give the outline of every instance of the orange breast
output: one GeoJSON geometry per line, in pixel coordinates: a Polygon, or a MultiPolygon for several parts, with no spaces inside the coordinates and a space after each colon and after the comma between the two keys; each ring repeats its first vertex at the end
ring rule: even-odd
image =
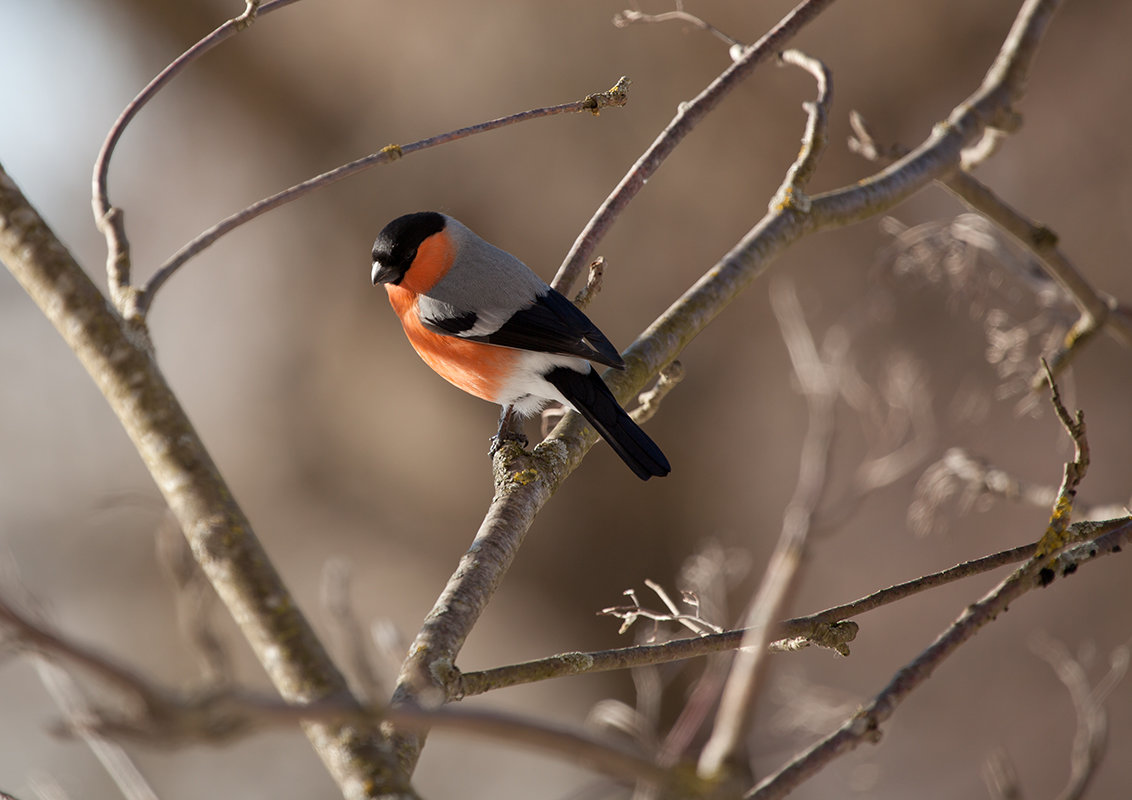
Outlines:
{"type": "Polygon", "coordinates": [[[517,351],[439,334],[429,330],[421,323],[417,309],[417,293],[400,286],[386,284],[386,289],[393,307],[401,321],[410,343],[425,362],[444,379],[471,394],[491,402],[496,402],[502,385],[518,355],[517,351]]]}

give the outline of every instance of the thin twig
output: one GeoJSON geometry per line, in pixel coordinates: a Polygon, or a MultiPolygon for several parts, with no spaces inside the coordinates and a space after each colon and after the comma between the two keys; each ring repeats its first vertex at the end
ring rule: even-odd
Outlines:
{"type": "Polygon", "coordinates": [[[373,701],[387,695],[386,688],[382,684],[372,658],[368,638],[354,608],[350,595],[352,571],[348,562],[343,559],[331,559],[324,565],[321,585],[323,602],[336,628],[341,645],[347,653],[346,662],[351,665],[355,678],[361,690],[361,697],[373,701]]]}
{"type": "Polygon", "coordinates": [[[1057,800],[1079,800],[1084,797],[1104,757],[1108,741],[1108,723],[1103,694],[1095,691],[1090,687],[1084,668],[1068,651],[1064,644],[1046,636],[1040,636],[1031,643],[1032,649],[1049,664],[1068,692],[1076,714],[1077,728],[1073,743],[1070,761],[1071,771],[1066,787],[1058,794],[1057,800]]]}
{"type": "Polygon", "coordinates": [[[36,666],[40,680],[64,715],[69,727],[87,745],[124,797],[128,800],[157,800],[157,795],[136,765],[120,745],[110,741],[91,728],[91,723],[96,723],[91,710],[73,679],[59,667],[42,659],[37,659],[36,666]]]}
{"type": "MultiPolygon", "coordinates": [[[[661,664],[701,657],[738,648],[741,644],[745,630],[731,630],[715,634],[707,634],[693,638],[678,639],[663,643],[639,645],[600,651],[564,653],[540,659],[478,671],[463,672],[454,691],[454,699],[485,693],[492,690],[555,678],[661,664]]],[[[785,630],[794,630],[797,636],[804,636],[816,627],[805,618],[785,622],[785,630]]],[[[840,629],[845,632],[842,643],[851,639],[856,630],[855,622],[840,629]]],[[[825,627],[838,624],[825,622],[825,627]]]]}
{"type": "MultiPolygon", "coordinates": [[[[783,280],[772,284],[771,303],[809,411],[809,426],[803,442],[796,488],[784,514],[781,534],[761,585],[751,603],[745,622],[746,632],[721,695],[714,726],[700,756],[697,771],[702,778],[717,778],[729,761],[738,759],[754,710],[757,691],[765,672],[764,665],[775,622],[798,578],[812,521],[827,486],[827,477],[835,430],[835,408],[840,392],[836,374],[837,366],[823,362],[792,286],[783,280]]],[[[809,134],[796,166],[814,158],[810,145],[815,136],[812,124],[808,129],[809,134]]],[[[803,174],[812,173],[812,166],[788,172],[788,181],[804,180],[803,174]]],[[[819,115],[816,109],[812,109],[811,121],[819,115]]]]}
{"type": "Polygon", "coordinates": [[[723,628],[702,618],[699,613],[699,608],[694,606],[691,613],[682,613],[660,585],[650,580],[645,580],[646,585],[655,592],[668,609],[664,611],[655,611],[642,606],[634,590],[630,589],[624,592],[634,603],[630,606],[618,606],[604,608],[598,612],[598,616],[613,616],[624,620],[618,632],[623,635],[639,619],[647,619],[653,621],[653,631],[647,641],[651,643],[658,637],[659,622],[676,622],[696,634],[721,633],[723,628]]]}
{"type": "Polygon", "coordinates": [[[573,302],[580,309],[585,310],[600,291],[603,285],[605,259],[600,256],[593,260],[589,267],[586,284],[576,295],[573,302]]]}
{"type": "MultiPolygon", "coordinates": [[[[981,599],[970,606],[922,653],[895,673],[886,687],[839,728],[797,756],[775,773],[767,777],[745,796],[749,800],[766,800],[784,797],[800,784],[835,759],[864,743],[879,741],[881,727],[893,714],[907,696],[927,681],[939,665],[980,630],[995,619],[1018,598],[1032,590],[1047,585],[1042,559],[1031,558],[981,599]]],[[[1101,547],[1120,550],[1126,547],[1132,530],[1132,519],[1126,519],[1086,547],[1075,548],[1059,557],[1063,563],[1054,573],[1066,574],[1075,571],[1077,551],[1084,551],[1090,557],[1099,554],[1101,547]]],[[[1077,523],[1085,529],[1096,523],[1077,523]]]]}
{"type": "Polygon", "coordinates": [[[743,50],[743,54],[692,100],[681,105],[676,115],[652,144],[638,159],[599,208],[577,237],[551,284],[565,294],[577,280],[586,264],[591,260],[596,246],[612,226],[618,216],[686,136],[692,131],[721,100],[767,58],[781,51],[787,42],[803,27],[820,15],[835,0],[804,0],[754,45],[743,50]]]}
{"type": "Polygon", "coordinates": [[[661,370],[652,389],[641,392],[638,398],[638,406],[631,413],[632,418],[639,424],[643,424],[658,412],[662,401],[685,377],[685,370],[681,361],[673,361],[661,370]]]}
{"type": "Polygon", "coordinates": [[[1073,418],[1062,403],[1057,385],[1048,364],[1042,359],[1051,393],[1050,401],[1060,422],[1074,443],[1074,459],[1064,464],[1063,479],[1056,498],[1048,527],[1039,544],[1033,559],[1040,560],[1061,549],[1070,542],[1070,522],[1078,486],[1085,476],[1089,465],[1089,450],[1083,412],[1078,410],[1073,418]]]}
{"type": "Polygon", "coordinates": [[[1048,509],[1056,498],[1057,490],[1055,486],[1038,484],[1021,479],[987,462],[968,453],[964,449],[955,447],[945,452],[939,463],[948,473],[969,486],[980,495],[988,494],[1010,500],[1016,500],[1030,505],[1048,509]]]}
{"type": "Polygon", "coordinates": [[[623,77],[609,90],[589,95],[583,99],[548,107],[533,109],[461,128],[403,145],[391,144],[374,153],[345,164],[262,199],[208,228],[181,248],[162,265],[137,293],[134,309],[127,316],[145,317],[158,290],[183,265],[226,234],[262,215],[319,189],[375,166],[392,162],[410,154],[518,123],[560,114],[587,112],[597,115],[604,108],[624,106],[627,101],[628,78],[623,77]]]}
{"type": "Polygon", "coordinates": [[[656,14],[650,14],[632,9],[624,9],[616,14],[613,19],[613,24],[620,28],[627,27],[634,24],[645,23],[653,24],[674,21],[687,23],[709,33],[726,44],[733,47],[742,47],[744,44],[701,18],[682,9],[656,14]]]}
{"type": "Polygon", "coordinates": [[[18,609],[12,600],[0,594],[0,629],[6,630],[9,636],[22,646],[47,658],[63,660],[79,667],[148,710],[160,706],[164,699],[150,691],[148,684],[133,671],[96,651],[50,630],[44,621],[34,619],[30,613],[18,609]]]}
{"type": "Polygon", "coordinates": [[[800,198],[806,186],[815,173],[821,156],[828,144],[828,119],[832,96],[832,80],[829,71],[822,62],[797,50],[788,50],[780,54],[781,63],[799,67],[809,73],[816,83],[817,97],[814,103],[804,103],[803,107],[807,114],[807,121],[802,137],[802,144],[797,157],[789,169],[781,186],[771,202],[772,208],[797,202],[803,209],[807,206],[800,198]]]}
{"type": "Polygon", "coordinates": [[[558,758],[566,758],[618,778],[645,782],[658,787],[666,797],[711,797],[711,784],[700,781],[686,769],[660,767],[648,759],[625,750],[608,740],[599,741],[587,734],[562,727],[509,714],[448,708],[427,711],[411,707],[390,708],[385,718],[402,728],[413,728],[424,731],[433,728],[456,732],[465,732],[505,741],[511,744],[538,748],[558,758]]]}

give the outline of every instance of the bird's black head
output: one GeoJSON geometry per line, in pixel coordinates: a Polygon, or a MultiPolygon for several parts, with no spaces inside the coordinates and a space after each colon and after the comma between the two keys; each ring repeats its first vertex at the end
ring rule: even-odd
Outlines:
{"type": "Polygon", "coordinates": [[[399,284],[411,265],[422,242],[445,228],[446,218],[440,213],[428,211],[404,215],[388,223],[375,240],[372,252],[372,280],[374,284],[383,283],[399,284]]]}

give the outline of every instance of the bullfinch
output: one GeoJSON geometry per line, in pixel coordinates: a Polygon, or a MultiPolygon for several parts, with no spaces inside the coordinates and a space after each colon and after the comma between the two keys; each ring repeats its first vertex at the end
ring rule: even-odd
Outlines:
{"type": "Polygon", "coordinates": [[[514,256],[486,242],[454,218],[435,212],[419,212],[399,217],[386,225],[373,243],[372,283],[385,285],[391,303],[413,348],[434,371],[458,388],[504,407],[500,433],[511,411],[528,417],[553,400],[580,412],[640,479],[668,475],[671,466],[662,452],[621,407],[590,362],[621,369],[626,367],[618,351],[586,315],[514,256]]]}

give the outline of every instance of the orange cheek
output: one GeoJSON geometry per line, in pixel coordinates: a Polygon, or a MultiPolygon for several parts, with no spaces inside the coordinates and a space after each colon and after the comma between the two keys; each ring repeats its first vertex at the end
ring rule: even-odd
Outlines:
{"type": "Polygon", "coordinates": [[[391,304],[401,321],[410,343],[423,360],[439,375],[457,387],[473,395],[496,403],[501,386],[518,356],[516,351],[438,334],[425,328],[418,317],[416,293],[401,286],[387,284],[386,288],[391,304]]]}
{"type": "Polygon", "coordinates": [[[451,267],[456,253],[449,236],[443,231],[427,238],[419,246],[411,267],[406,273],[400,284],[402,288],[417,294],[425,294],[441,280],[451,267]]]}

